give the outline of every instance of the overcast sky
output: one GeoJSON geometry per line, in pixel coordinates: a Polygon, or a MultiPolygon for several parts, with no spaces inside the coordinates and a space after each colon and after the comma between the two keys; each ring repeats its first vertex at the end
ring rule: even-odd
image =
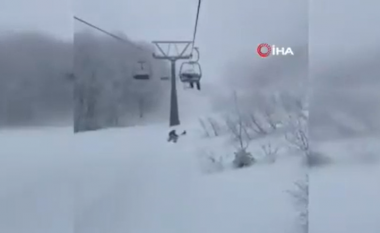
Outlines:
{"type": "Polygon", "coordinates": [[[73,6],[72,1],[63,0],[2,0],[0,3],[0,32],[15,31],[30,31],[37,30],[54,35],[54,36],[68,40],[72,38],[73,25],[72,22],[72,12],[73,6]]]}
{"type": "MultiPolygon", "coordinates": [[[[212,76],[214,80],[221,76],[228,61],[243,56],[257,58],[255,47],[261,42],[276,43],[280,41],[284,44],[289,43],[306,43],[307,37],[307,3],[303,0],[293,0],[289,1],[279,0],[271,0],[259,4],[249,0],[204,0],[201,9],[196,45],[200,47],[202,64],[205,75],[203,80],[207,82],[207,77],[212,76]],[[271,5],[278,5],[272,8],[271,5]]],[[[193,0],[131,0],[127,1],[113,0],[98,5],[92,4],[93,0],[83,0],[75,3],[75,14],[111,30],[122,30],[133,39],[140,40],[191,40],[194,26],[197,1],[193,0]]]]}
{"type": "MultiPolygon", "coordinates": [[[[364,82],[356,82],[366,77],[367,86],[373,87],[371,93],[377,93],[380,88],[380,68],[377,57],[380,46],[380,13],[380,1],[372,0],[320,0],[316,1],[294,0],[203,0],[196,43],[200,48],[202,65],[204,73],[202,81],[213,83],[212,88],[220,80],[231,73],[225,72],[229,64],[242,61],[249,65],[258,65],[266,59],[258,58],[256,51],[257,44],[264,42],[280,46],[309,45],[309,74],[322,84],[321,90],[314,92],[321,97],[313,98],[323,103],[331,100],[323,98],[324,90],[345,87],[356,89],[363,89],[364,82]],[[335,83],[329,80],[340,75],[340,81],[335,83]]],[[[39,30],[70,41],[74,31],[88,28],[77,22],[72,19],[73,14],[111,32],[121,31],[133,40],[191,40],[195,18],[197,0],[79,0],[73,2],[64,0],[3,0],[0,4],[0,33],[8,31],[39,30]]],[[[324,104],[313,104],[315,112],[323,112],[324,104]]],[[[379,109],[380,100],[369,107],[368,114],[374,109],[379,109]]],[[[339,102],[332,107],[349,106],[348,102],[339,102]]],[[[350,100],[352,108],[362,105],[355,100],[350,100]]],[[[357,98],[357,94],[350,94],[352,98],[357,98]]],[[[363,101],[368,104],[367,98],[362,97],[363,101]]],[[[371,91],[367,89],[362,93],[367,94],[371,91]]],[[[314,91],[317,85],[312,85],[314,91]]],[[[344,96],[343,100],[349,100],[344,96]]]]}
{"type": "MultiPolygon", "coordinates": [[[[72,21],[69,16],[74,12],[77,16],[110,31],[122,31],[132,39],[139,40],[191,40],[197,4],[197,0],[109,0],[105,1],[95,0],[86,0],[74,1],[73,5],[69,1],[49,0],[9,0],[1,10],[0,19],[0,30],[30,30],[37,29],[66,38],[72,38],[72,21]]],[[[204,67],[205,77],[222,69],[228,61],[240,56],[244,53],[249,57],[257,57],[255,50],[258,44],[263,42],[272,43],[281,42],[285,45],[292,43],[307,42],[307,2],[303,0],[271,0],[258,4],[250,0],[204,0],[202,5],[196,45],[200,47],[203,62],[208,64],[204,67]]],[[[74,24],[76,29],[85,27],[78,22],[74,24]]]]}
{"type": "MultiPolygon", "coordinates": [[[[269,0],[265,1],[243,0],[203,0],[196,44],[200,47],[205,72],[205,76],[219,76],[228,62],[241,56],[258,60],[255,50],[258,44],[264,42],[286,46],[294,44],[307,44],[309,31],[312,57],[310,61],[328,64],[331,59],[356,55],[361,48],[369,47],[374,49],[380,40],[380,29],[377,24],[380,20],[380,2],[372,0],[322,0],[309,2],[304,0],[269,0]]],[[[103,28],[110,31],[122,31],[132,39],[139,40],[189,40],[192,36],[197,0],[81,0],[72,2],[60,0],[2,0],[0,11],[0,31],[18,30],[41,30],[65,39],[71,39],[74,24],[76,29],[85,27],[77,23],[73,24],[72,15],[74,14],[103,28]]]]}

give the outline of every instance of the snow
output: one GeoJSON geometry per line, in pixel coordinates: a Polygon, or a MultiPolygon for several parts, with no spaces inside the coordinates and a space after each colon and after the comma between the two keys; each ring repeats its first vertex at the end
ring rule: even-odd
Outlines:
{"type": "Polygon", "coordinates": [[[380,204],[379,200],[380,194],[380,186],[377,178],[380,174],[378,166],[368,166],[364,167],[350,166],[336,167],[313,172],[310,179],[310,202],[309,207],[310,219],[310,233],[329,232],[343,232],[352,233],[359,232],[374,233],[379,232],[380,226],[378,216],[380,216],[380,204]]]}
{"type": "MultiPolygon", "coordinates": [[[[0,131],[0,232],[15,233],[64,233],[68,232],[89,233],[194,233],[205,232],[229,233],[233,232],[284,233],[294,233],[298,214],[291,197],[286,191],[294,189],[294,183],[304,177],[305,171],[295,157],[283,158],[274,164],[259,163],[249,168],[235,170],[229,169],[219,173],[204,173],[200,164],[200,152],[209,151],[218,154],[227,154],[234,149],[222,138],[205,139],[200,136],[197,123],[185,121],[178,131],[187,130],[187,134],[176,144],[166,142],[168,127],[164,125],[157,125],[104,130],[73,135],[70,128],[53,128],[6,130],[0,131]]],[[[380,203],[379,166],[366,164],[357,165],[354,159],[345,160],[338,156],[335,163],[325,168],[310,170],[310,232],[376,233],[379,229],[380,203]]],[[[328,142],[314,146],[324,153],[331,151],[333,155],[343,153],[343,142],[328,142]]],[[[346,152],[357,153],[351,141],[346,152]]],[[[254,142],[253,148],[258,147],[261,142],[254,142]]],[[[367,144],[368,151],[375,151],[376,147],[370,148],[367,144]]],[[[357,146],[357,151],[364,147],[357,146]]]]}
{"type": "Polygon", "coordinates": [[[352,137],[344,139],[314,143],[314,149],[318,150],[329,157],[333,159],[333,165],[323,169],[313,169],[310,173],[310,197],[309,201],[310,225],[310,233],[329,232],[343,232],[350,233],[361,232],[372,233],[379,232],[380,224],[378,217],[380,214],[380,185],[377,177],[380,177],[380,167],[378,163],[380,149],[379,136],[375,136],[369,137],[352,137]]]}

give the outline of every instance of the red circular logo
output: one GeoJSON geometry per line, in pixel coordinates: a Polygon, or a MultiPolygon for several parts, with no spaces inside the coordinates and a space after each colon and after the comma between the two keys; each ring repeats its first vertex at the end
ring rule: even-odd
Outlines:
{"type": "Polygon", "coordinates": [[[257,52],[259,56],[264,58],[269,56],[271,52],[271,50],[272,50],[270,45],[266,43],[263,43],[259,44],[257,48],[257,52]]]}

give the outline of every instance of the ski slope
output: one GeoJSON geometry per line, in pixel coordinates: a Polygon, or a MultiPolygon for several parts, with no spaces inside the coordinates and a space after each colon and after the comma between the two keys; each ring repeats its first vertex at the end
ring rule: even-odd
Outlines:
{"type": "Polygon", "coordinates": [[[380,226],[378,219],[380,215],[380,204],[379,200],[380,194],[380,186],[378,180],[380,174],[379,170],[379,166],[345,166],[341,167],[332,167],[321,170],[313,171],[310,177],[310,184],[309,210],[310,224],[309,233],[330,232],[328,233],[343,232],[352,233],[359,232],[374,233],[379,232],[380,226]]]}
{"type": "MultiPolygon", "coordinates": [[[[176,144],[166,143],[167,125],[158,125],[105,130],[73,135],[70,128],[52,128],[0,131],[0,232],[15,233],[65,233],[69,232],[88,233],[194,233],[202,232],[209,233],[253,232],[262,233],[296,233],[298,211],[295,207],[292,198],[286,191],[294,188],[294,182],[302,178],[305,172],[295,158],[281,159],[275,164],[258,164],[250,168],[226,171],[221,173],[205,174],[200,167],[199,153],[206,150],[211,150],[216,153],[227,153],[231,148],[222,138],[206,139],[200,137],[197,124],[190,121],[183,124],[177,131],[186,129],[188,133],[176,144]]],[[[376,178],[380,175],[378,166],[360,165],[351,164],[337,165],[310,171],[310,191],[309,210],[310,232],[376,233],[380,227],[377,217],[380,213],[380,186],[376,178]]]]}
{"type": "Polygon", "coordinates": [[[380,185],[377,178],[380,177],[380,164],[379,166],[380,152],[379,135],[366,136],[360,137],[350,137],[345,139],[325,141],[311,144],[314,149],[329,157],[332,161],[332,165],[321,169],[312,169],[310,173],[310,194],[309,201],[310,225],[309,233],[330,232],[345,232],[349,233],[362,232],[374,233],[379,232],[380,226],[378,219],[380,215],[380,185]]]}
{"type": "Polygon", "coordinates": [[[4,131],[0,134],[1,148],[1,180],[0,219],[1,232],[13,233],[18,232],[40,233],[49,232],[117,233],[122,232],[144,233],[151,232],[251,232],[252,230],[260,232],[291,232],[295,220],[293,208],[286,191],[299,174],[292,166],[264,166],[221,174],[206,175],[201,172],[197,160],[197,141],[201,140],[195,130],[188,129],[188,135],[180,139],[178,144],[167,144],[166,139],[167,127],[162,125],[109,130],[73,135],[70,129],[62,128],[10,131],[4,131]]]}

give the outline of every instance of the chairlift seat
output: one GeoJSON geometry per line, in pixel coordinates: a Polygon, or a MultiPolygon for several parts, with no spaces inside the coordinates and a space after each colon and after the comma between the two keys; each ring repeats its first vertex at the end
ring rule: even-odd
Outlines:
{"type": "Polygon", "coordinates": [[[149,66],[146,69],[143,65],[147,63],[144,61],[140,61],[138,62],[140,65],[138,69],[137,66],[135,70],[134,71],[133,78],[137,80],[149,80],[151,76],[151,70],[149,66]]]}
{"type": "Polygon", "coordinates": [[[149,80],[150,79],[150,75],[148,74],[135,74],[134,77],[134,79],[139,80],[149,80]]]}
{"type": "Polygon", "coordinates": [[[180,76],[182,76],[182,80],[189,82],[196,82],[200,80],[201,78],[201,76],[199,74],[195,73],[184,73],[180,76]]]}
{"type": "Polygon", "coordinates": [[[184,82],[196,82],[200,80],[201,79],[201,75],[197,73],[193,72],[185,72],[180,75],[181,76],[181,80],[184,82]]]}
{"type": "Polygon", "coordinates": [[[189,61],[191,62],[186,62],[182,63],[179,74],[180,74],[180,78],[182,82],[186,83],[199,82],[202,76],[202,72],[200,64],[197,62],[189,61]]]}

